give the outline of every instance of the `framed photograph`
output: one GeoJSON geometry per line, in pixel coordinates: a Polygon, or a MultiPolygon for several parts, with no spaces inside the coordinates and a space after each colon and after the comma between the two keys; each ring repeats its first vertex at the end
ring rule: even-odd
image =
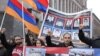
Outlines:
{"type": "Polygon", "coordinates": [[[56,37],[60,37],[61,34],[61,30],[59,29],[54,29],[53,32],[53,36],[56,37]]]}
{"type": "Polygon", "coordinates": [[[55,27],[58,28],[59,28],[63,29],[64,25],[64,19],[58,18],[57,18],[55,23],[55,27]]]}
{"type": "Polygon", "coordinates": [[[48,31],[52,31],[52,28],[44,26],[43,29],[42,33],[44,34],[48,34],[48,31]]]}
{"type": "Polygon", "coordinates": [[[89,28],[90,24],[90,19],[88,18],[83,18],[83,26],[84,24],[85,28],[89,28]]]}
{"type": "Polygon", "coordinates": [[[73,40],[79,40],[78,33],[79,32],[73,31],[72,41],[73,40]]]}
{"type": "Polygon", "coordinates": [[[75,28],[73,29],[78,29],[79,28],[80,20],[79,19],[75,19],[74,22],[73,27],[75,28]]]}
{"type": "Polygon", "coordinates": [[[54,22],[54,18],[56,17],[53,16],[48,14],[48,15],[45,21],[45,24],[52,26],[53,26],[54,22]]]}
{"type": "Polygon", "coordinates": [[[73,19],[72,21],[72,19],[68,19],[67,21],[66,19],[65,28],[67,30],[71,30],[72,24],[73,19]]]}

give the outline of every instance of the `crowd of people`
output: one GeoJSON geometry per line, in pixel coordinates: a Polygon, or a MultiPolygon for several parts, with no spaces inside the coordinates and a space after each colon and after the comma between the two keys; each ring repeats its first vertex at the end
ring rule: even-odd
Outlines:
{"type": "MultiPolygon", "coordinates": [[[[23,54],[23,46],[31,46],[40,48],[49,47],[63,47],[70,48],[74,48],[74,46],[72,42],[72,41],[71,37],[72,38],[71,34],[67,33],[66,32],[63,36],[63,38],[62,42],[59,42],[59,44],[56,44],[52,43],[51,39],[52,37],[52,32],[50,31],[48,31],[48,34],[44,37],[46,38],[34,38],[30,32],[31,31],[29,31],[26,29],[27,32],[25,34],[25,38],[22,37],[18,35],[14,36],[13,35],[13,39],[7,40],[6,39],[6,35],[5,34],[6,30],[7,29],[4,28],[0,29],[0,56],[22,56],[23,54]],[[25,39],[25,43],[24,41],[25,39]]],[[[83,42],[89,45],[90,46],[92,46],[94,48],[100,48],[100,43],[99,45],[100,41],[100,38],[94,40],[89,38],[85,37],[83,30],[82,30],[84,27],[81,23],[79,28],[79,32],[78,36],[79,34],[79,39],[83,42]]]]}

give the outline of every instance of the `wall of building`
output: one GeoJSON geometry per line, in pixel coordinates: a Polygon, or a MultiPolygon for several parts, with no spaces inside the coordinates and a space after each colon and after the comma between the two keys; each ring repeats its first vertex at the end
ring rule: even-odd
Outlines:
{"type": "Polygon", "coordinates": [[[99,38],[100,36],[100,21],[96,15],[94,13],[93,16],[93,34],[92,34],[94,39],[99,38]]]}
{"type": "MultiPolygon", "coordinates": [[[[5,31],[6,35],[7,39],[8,38],[12,35],[14,30],[13,26],[14,24],[13,25],[14,21],[13,17],[10,16],[6,14],[3,25],[3,28],[6,28],[6,33],[5,31]]],[[[1,26],[1,22],[4,15],[4,12],[0,12],[0,24],[1,26]]]]}
{"type": "Polygon", "coordinates": [[[51,7],[57,10],[68,13],[72,13],[80,11],[86,9],[86,6],[87,0],[49,0],[49,3],[50,7],[51,7]]]}

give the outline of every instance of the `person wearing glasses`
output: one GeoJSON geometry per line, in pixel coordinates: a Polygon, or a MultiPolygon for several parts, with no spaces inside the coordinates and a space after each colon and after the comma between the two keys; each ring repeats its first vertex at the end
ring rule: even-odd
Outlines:
{"type": "Polygon", "coordinates": [[[62,42],[61,42],[57,45],[53,43],[52,43],[51,39],[52,37],[52,32],[50,31],[48,31],[48,35],[46,37],[46,41],[47,47],[65,47],[72,48],[73,46],[73,44],[71,40],[71,34],[67,33],[66,32],[63,36],[62,42]]]}

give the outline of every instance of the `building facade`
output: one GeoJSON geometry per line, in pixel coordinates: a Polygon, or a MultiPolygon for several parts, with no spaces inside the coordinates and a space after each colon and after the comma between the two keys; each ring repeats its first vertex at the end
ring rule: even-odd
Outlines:
{"type": "Polygon", "coordinates": [[[63,12],[70,13],[78,12],[87,8],[87,0],[49,0],[49,6],[55,9],[63,12]]]}

